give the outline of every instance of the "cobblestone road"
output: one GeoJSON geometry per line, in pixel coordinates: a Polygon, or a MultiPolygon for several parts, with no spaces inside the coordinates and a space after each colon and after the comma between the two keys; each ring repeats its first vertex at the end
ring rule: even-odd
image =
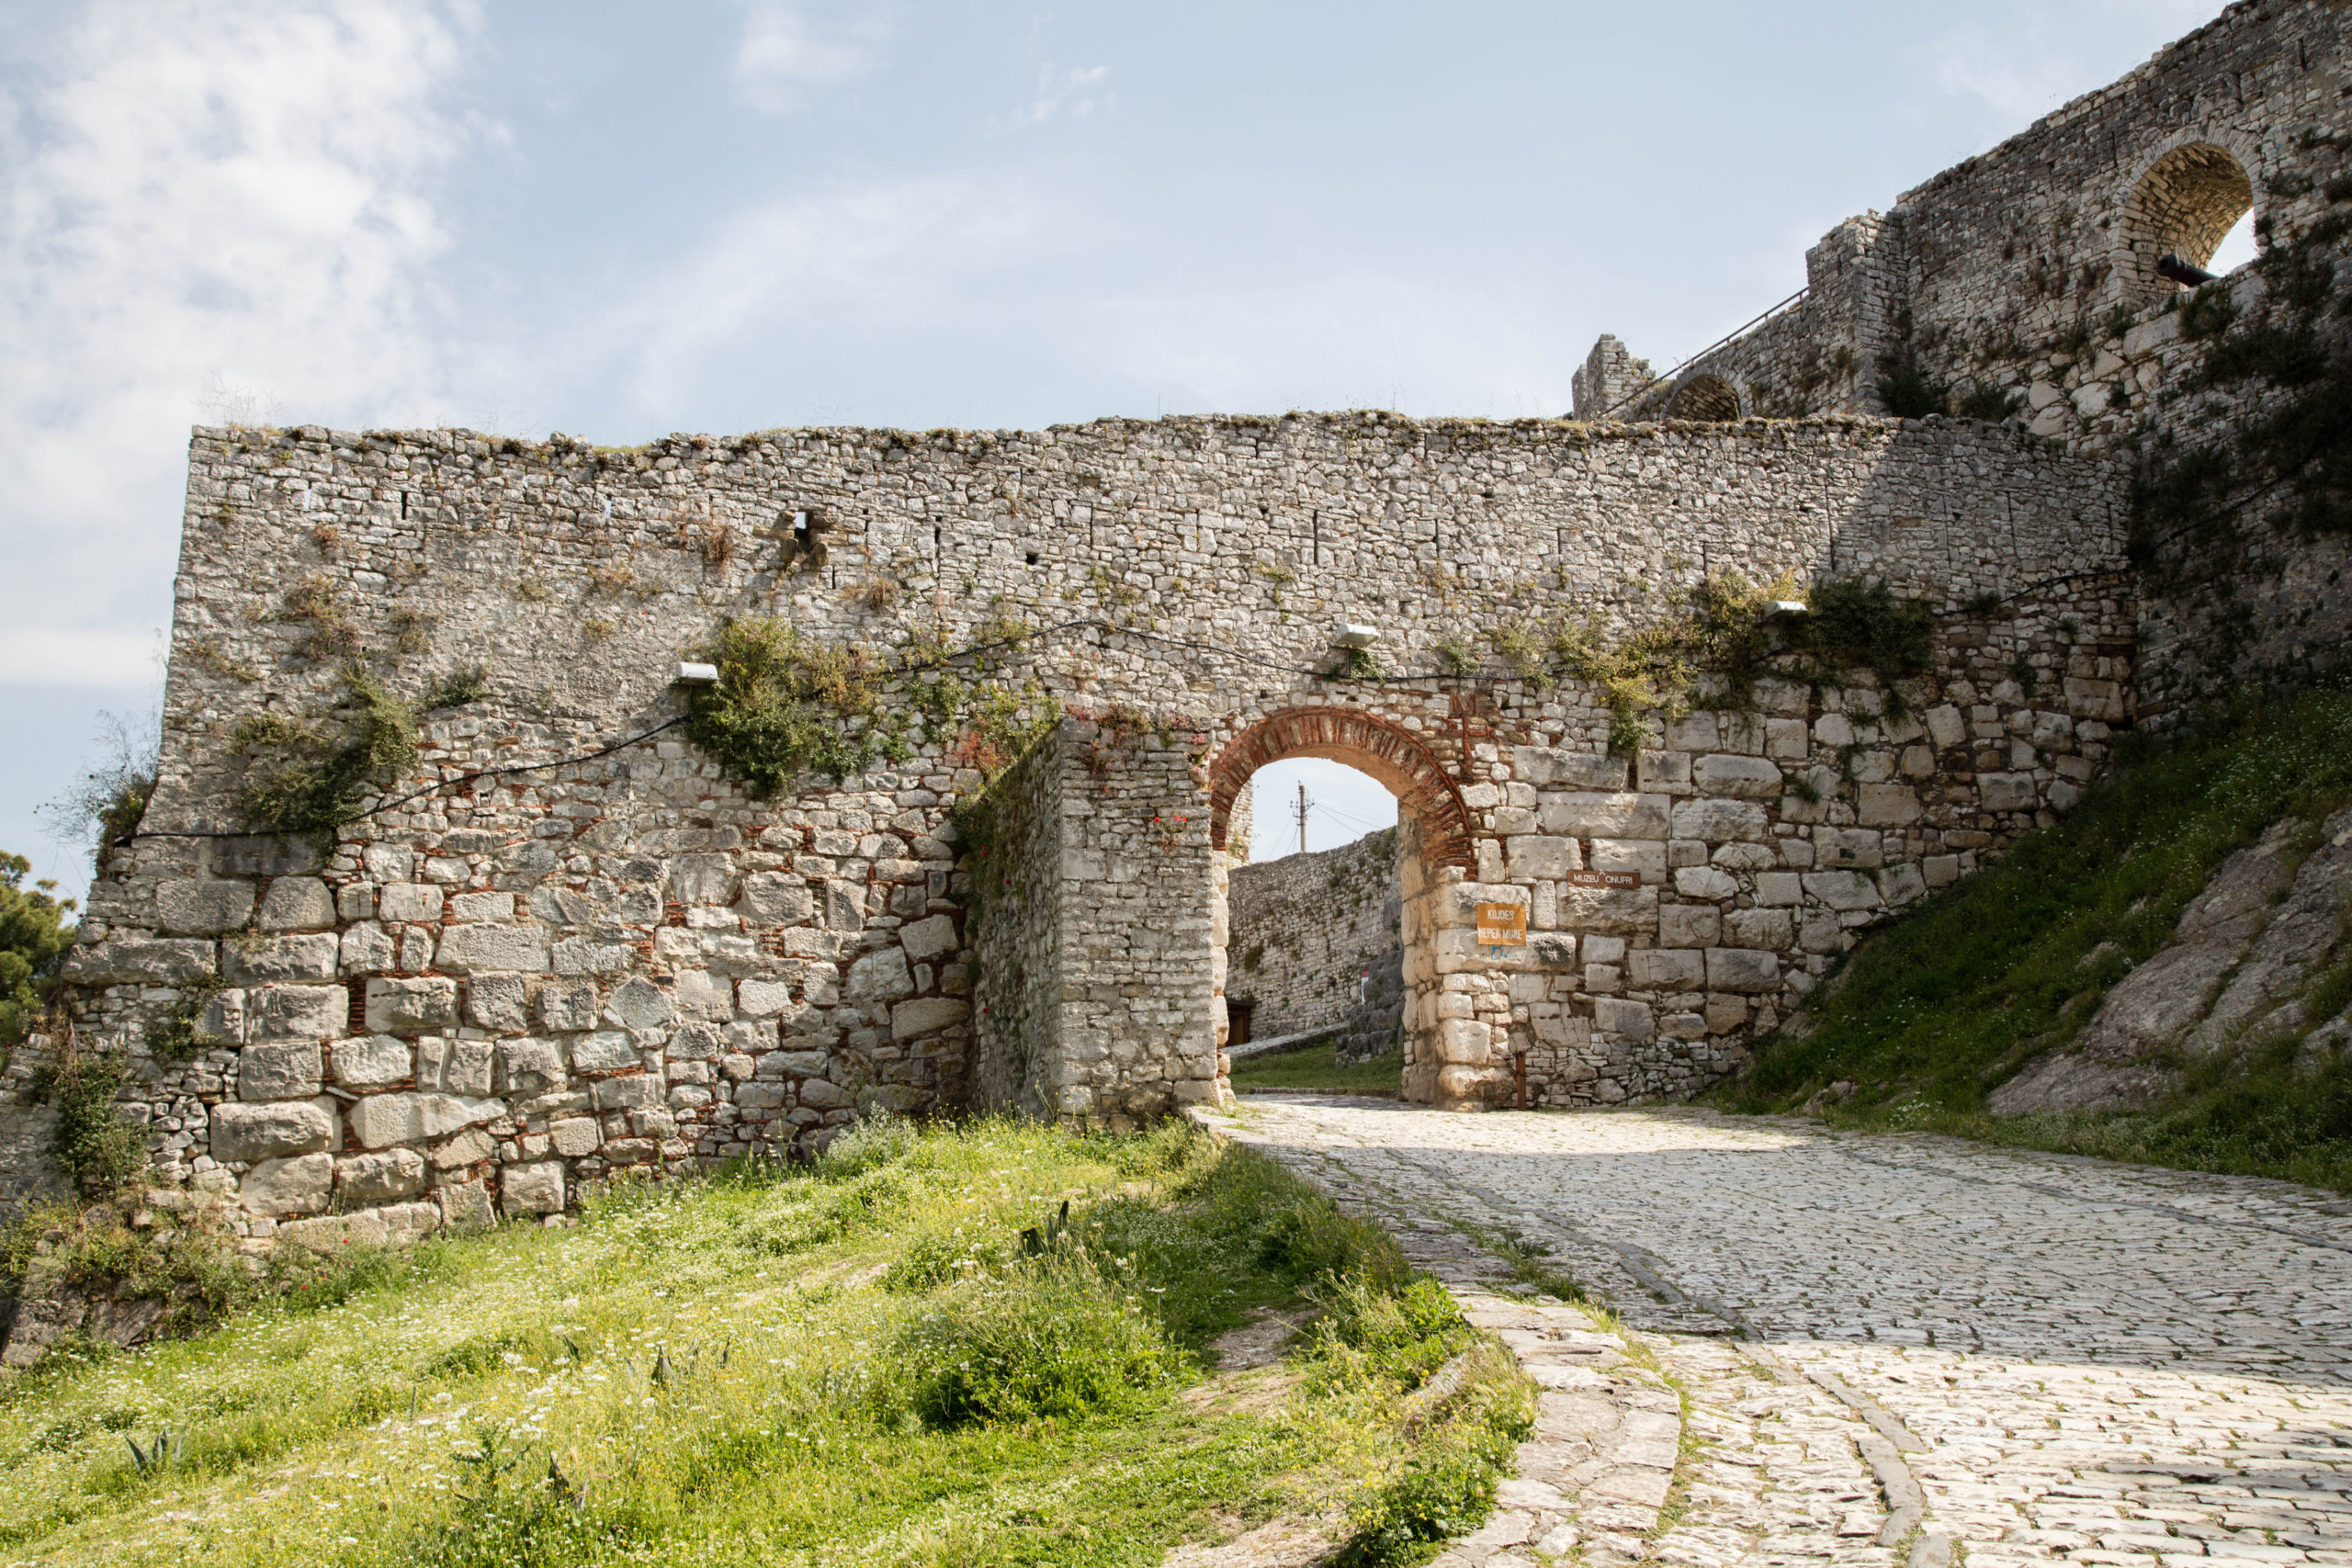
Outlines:
{"type": "Polygon", "coordinates": [[[2352,1202],[2304,1189],[1987,1148],[1949,1139],[1840,1135],[1811,1123],[1681,1111],[1453,1115],[1372,1100],[1253,1096],[1229,1125],[1396,1227],[1527,1359],[1551,1393],[1521,1472],[1495,1522],[1448,1557],[1500,1568],[1576,1555],[1589,1562],[1973,1564],[2352,1563],[2352,1202]],[[1684,1411],[1671,1455],[1611,1450],[1573,1402],[1604,1384],[1638,1407],[1650,1383],[1678,1392],[1684,1411]],[[1629,1356],[1595,1359],[1582,1314],[1518,1301],[1551,1274],[1570,1276],[1621,1314],[1629,1356]]]}

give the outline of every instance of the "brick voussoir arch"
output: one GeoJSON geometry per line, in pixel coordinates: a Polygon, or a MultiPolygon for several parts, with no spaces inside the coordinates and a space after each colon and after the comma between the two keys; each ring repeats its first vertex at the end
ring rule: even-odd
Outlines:
{"type": "Polygon", "coordinates": [[[1398,796],[1400,809],[1420,824],[1424,854],[1430,864],[1472,868],[1472,821],[1459,792],[1442,763],[1413,734],[1394,723],[1360,708],[1333,705],[1286,708],[1261,718],[1227,743],[1211,769],[1211,841],[1214,848],[1225,849],[1230,811],[1242,788],[1262,765],[1304,755],[1340,761],[1371,775],[1398,796]]]}

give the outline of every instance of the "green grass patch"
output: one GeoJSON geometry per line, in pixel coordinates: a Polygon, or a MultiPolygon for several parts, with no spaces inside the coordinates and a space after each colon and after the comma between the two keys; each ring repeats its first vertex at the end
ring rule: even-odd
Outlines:
{"type": "Polygon", "coordinates": [[[1381,1234],[1266,1159],[1176,1124],[1125,1140],[995,1122],[929,1129],[867,1123],[815,1163],[605,1193],[568,1229],[517,1226],[353,1264],[254,1296],[213,1331],[130,1353],[71,1350],[0,1386],[0,1558],[56,1563],[388,1564],[1150,1564],[1174,1545],[1294,1512],[1346,1518],[1360,1563],[1410,1562],[1484,1516],[1511,1447],[1532,1416],[1532,1388],[1381,1234]],[[1283,1369],[1219,1376],[1204,1364],[1213,1338],[1270,1306],[1310,1320],[1283,1369]],[[1464,1355],[1475,1375],[1430,1380],[1464,1355]]]}
{"type": "Polygon", "coordinates": [[[1402,1053],[1392,1053],[1351,1064],[1338,1063],[1336,1043],[1327,1042],[1300,1049],[1241,1057],[1233,1062],[1230,1082],[1237,1092],[1267,1089],[1317,1089],[1352,1093],[1394,1096],[1401,1091],[1402,1053]]]}
{"type": "MultiPolygon", "coordinates": [[[[1810,1010],[1814,1026],[1801,1038],[1778,1033],[1760,1042],[1752,1070],[1713,1096],[1726,1110],[1792,1111],[1835,1082],[1856,1086],[1830,1120],[1869,1130],[1938,1130],[2016,1145],[2188,1168],[2267,1176],[2352,1190],[2352,1068],[2298,1072],[2291,1045],[2275,1043],[2200,1066],[2168,1101],[2142,1113],[1994,1118],[1984,1111],[1985,1095],[2042,1049],[2066,1043],[2095,1013],[2108,987],[2159,948],[2219,863],[2290,815],[2317,822],[2352,799],[2352,694],[2338,686],[2241,705],[2168,745],[2142,739],[2120,751],[2116,774],[2093,789],[2059,826],[2023,838],[2005,860],[1944,891],[1864,942],[1810,1010]]],[[[2344,987],[2333,974],[2319,977],[2317,992],[2344,987]]]]}

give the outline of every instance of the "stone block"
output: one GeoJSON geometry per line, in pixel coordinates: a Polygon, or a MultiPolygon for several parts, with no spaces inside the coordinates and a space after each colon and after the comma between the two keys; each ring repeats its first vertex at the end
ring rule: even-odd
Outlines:
{"type": "Polygon", "coordinates": [[[584,981],[568,981],[547,984],[539,992],[537,1007],[542,1026],[554,1032],[573,1032],[595,1028],[600,1006],[594,983],[584,981]]]}
{"type": "Polygon", "coordinates": [[[1683,751],[1644,751],[1638,759],[1635,786],[1638,791],[1668,795],[1687,795],[1693,792],[1690,754],[1683,751]]]}
{"type": "Polygon", "coordinates": [[[1927,884],[1918,867],[1906,863],[1887,868],[1879,874],[1878,883],[1882,897],[1888,908],[1900,908],[1925,896],[1928,890],[1927,884]]]}
{"type": "Polygon", "coordinates": [[[1678,802],[1672,810],[1671,831],[1657,836],[1714,843],[1734,840],[1768,841],[1769,819],[1764,807],[1750,802],[1713,798],[1691,798],[1678,802]]]}
{"type": "Polygon", "coordinates": [[[942,914],[913,922],[900,929],[900,943],[909,958],[916,962],[929,961],[954,952],[959,943],[953,918],[942,914]]]}
{"type": "Polygon", "coordinates": [[[1658,941],[1662,948],[1703,948],[1720,941],[1721,913],[1714,905],[1675,904],[1661,906],[1658,914],[1658,941]]]}
{"type": "Polygon", "coordinates": [[[1883,838],[1876,829],[1843,829],[1821,827],[1813,830],[1816,864],[1825,869],[1876,869],[1883,863],[1883,838]]]}
{"type": "Polygon", "coordinates": [[[240,1100],[266,1101],[311,1099],[321,1092],[323,1075],[322,1047],[314,1042],[247,1044],[238,1055],[238,1090],[240,1100]]]}
{"type": "Polygon", "coordinates": [[[891,1021],[893,1039],[907,1040],[963,1021],[969,1014],[969,1005],[963,1000],[950,998],[923,998],[899,1003],[892,1010],[891,1021]]]}
{"type": "Polygon", "coordinates": [[[1699,988],[1703,981],[1704,966],[1702,950],[1689,948],[1636,949],[1625,955],[1625,978],[1630,985],[1640,989],[1691,990],[1699,988]]]}
{"type": "Polygon", "coordinates": [[[1481,1066],[1488,1061],[1492,1047],[1492,1031],[1487,1025],[1474,1019],[1445,1019],[1437,1027],[1437,1048],[1440,1060],[1450,1064],[1481,1066]]]}
{"type": "Polygon", "coordinates": [[[322,880],[314,876],[280,876],[271,881],[261,900],[256,922],[261,930],[274,931],[332,931],[337,923],[335,902],[322,880]]]}
{"type": "Polygon", "coordinates": [[[1582,868],[1581,854],[1577,839],[1531,833],[1511,838],[1508,843],[1507,874],[1513,879],[1538,879],[1554,880],[1582,868]]]}
{"type": "Polygon", "coordinates": [[[1765,755],[1778,761],[1803,761],[1809,755],[1810,744],[1809,728],[1803,720],[1789,718],[1768,718],[1765,722],[1765,755]]]}
{"type": "Polygon", "coordinates": [[[869,1005],[876,1002],[894,1000],[911,994],[914,987],[904,950],[895,946],[869,953],[851,966],[844,989],[845,998],[854,1005],[869,1005]]]}
{"type": "Polygon", "coordinates": [[[559,1160],[505,1167],[500,1177],[501,1210],[509,1217],[552,1214],[562,1211],[565,1201],[565,1169],[559,1160]]]}
{"type": "Polygon", "coordinates": [[[736,1010],[739,1016],[752,1019],[773,1018],[790,1010],[794,1005],[790,984],[781,981],[744,980],[736,987],[736,1010]]]}
{"type": "Polygon", "coordinates": [[[668,995],[643,976],[633,976],[618,985],[605,1000],[604,1019],[629,1031],[664,1027],[675,1021],[675,1010],[668,995]]]}
{"type": "Polygon", "coordinates": [[[1857,821],[1864,827],[1884,827],[1906,825],[1919,820],[1923,813],[1917,791],[1907,784],[1883,783],[1859,784],[1858,789],[1857,821]]]}
{"type": "Polygon", "coordinates": [[[208,1129],[209,1151],[214,1159],[226,1163],[238,1163],[330,1150],[339,1142],[336,1116],[329,1110],[312,1101],[281,1101],[256,1103],[223,1101],[209,1108],[208,1129]]]}
{"type": "Polygon", "coordinates": [[[730,856],[715,853],[693,853],[677,856],[669,866],[665,881],[666,897],[672,900],[688,906],[718,906],[729,903],[737,895],[736,869],[730,856]]]}
{"type": "Polygon", "coordinates": [[[367,1097],[354,1103],[346,1113],[354,1134],[367,1149],[430,1142],[472,1125],[501,1119],[509,1112],[503,1100],[473,1100],[446,1094],[397,1092],[367,1097]]]}
{"type": "Polygon", "coordinates": [[[1603,754],[1569,751],[1548,748],[1522,746],[1514,749],[1515,772],[1519,781],[1540,787],[1550,786],[1581,791],[1617,792],[1626,788],[1628,768],[1623,759],[1603,754]]]}
{"type": "Polygon", "coordinates": [[[345,1156],[334,1164],[335,1196],[346,1206],[372,1207],[407,1198],[424,1190],[427,1167],[424,1156],[413,1149],[398,1148],[345,1156]]]}
{"type": "Polygon", "coordinates": [[[455,894],[450,899],[450,911],[454,921],[467,923],[511,923],[515,918],[515,900],[512,891],[482,891],[455,894]]]}
{"type": "Polygon", "coordinates": [[[1719,947],[1706,950],[1707,988],[1713,991],[1747,995],[1776,992],[1781,985],[1778,956],[1772,952],[1719,947]]]}
{"type": "Polygon", "coordinates": [[[215,943],[208,940],[179,938],[159,939],[115,938],[100,942],[76,945],[70,953],[64,971],[67,980],[86,984],[143,984],[174,985],[211,977],[215,972],[215,943]]]}
{"type": "Polygon", "coordinates": [[[480,1126],[465,1128],[433,1149],[430,1161],[435,1168],[446,1171],[467,1168],[491,1158],[496,1154],[496,1144],[480,1126]]]}
{"type": "Polygon", "coordinates": [[[571,1158],[582,1157],[595,1153],[602,1141],[602,1127],[599,1121],[592,1117],[575,1117],[554,1122],[548,1128],[551,1146],[558,1155],[571,1158]]]}
{"type": "Polygon", "coordinates": [[[374,920],[357,922],[345,929],[341,937],[337,965],[342,975],[354,977],[387,972],[399,966],[397,951],[391,935],[374,920]]]}
{"type": "Polygon", "coordinates": [[[519,1033],[528,1027],[529,981],[523,976],[511,974],[492,974],[470,978],[465,988],[466,1017],[474,1026],[494,1033],[519,1033]]]}
{"type": "Polygon", "coordinates": [[[1668,797],[1662,795],[1614,793],[1571,792],[1545,794],[1539,798],[1538,825],[1543,832],[1577,838],[1606,837],[1626,839],[1663,840],[1668,837],[1668,797]]]}
{"type": "Polygon", "coordinates": [[[389,924],[415,923],[435,924],[439,921],[444,909],[445,893],[441,887],[424,884],[397,883],[382,886],[378,897],[378,919],[389,924]]]}
{"type": "Polygon", "coordinates": [[[597,1111],[606,1111],[643,1108],[660,1103],[662,1097],[660,1080],[647,1074],[639,1074],[598,1080],[592,1087],[592,1100],[597,1111]]]}
{"type": "Polygon", "coordinates": [[[223,947],[225,975],[232,984],[247,985],[331,981],[337,977],[341,939],[332,931],[311,934],[230,940],[223,947]]]}
{"type": "Polygon", "coordinates": [[[1697,866],[1679,869],[1672,875],[1677,893],[1687,898],[1708,900],[1729,899],[1738,893],[1738,883],[1729,873],[1713,866],[1697,866]]]}
{"type": "Polygon", "coordinates": [[[582,1072],[607,1072],[639,1066],[641,1058],[628,1033],[618,1031],[600,1031],[577,1038],[571,1044],[571,1063],[574,1069],[582,1072]]]}
{"type": "Polygon", "coordinates": [[[1638,875],[1645,884],[1657,884],[1665,881],[1668,868],[1668,845],[1662,841],[1606,839],[1597,839],[1591,841],[1589,862],[1590,869],[1602,872],[1627,873],[1638,875]]]}
{"type": "Polygon", "coordinates": [[[1601,998],[1594,1001],[1593,1026],[1597,1033],[1639,1043],[1651,1039],[1655,1032],[1655,1011],[1648,1004],[1623,998],[1601,998]]]}
{"type": "Polygon", "coordinates": [[[665,1054],[671,1060],[704,1062],[715,1060],[724,1053],[726,1046],[725,1037],[720,1027],[708,1022],[696,1021],[684,1024],[673,1032],[667,1044],[665,1054]]]}
{"type": "Polygon", "coordinates": [[[1978,775],[1979,797],[1982,808],[1988,812],[2014,812],[2033,810],[2039,806],[2039,800],[2033,778],[2030,773],[1984,773],[1978,775]]]}
{"type": "Polygon", "coordinates": [[[1877,887],[1871,880],[1859,872],[1843,870],[1805,873],[1801,877],[1807,897],[1834,910],[1843,912],[1863,910],[1879,908],[1882,902],[1877,887]]]}
{"type": "Polygon", "coordinates": [[[1705,795],[1744,799],[1764,800],[1775,797],[1781,793],[1783,777],[1781,768],[1763,757],[1732,753],[1698,756],[1692,763],[1692,784],[1705,795]]]}
{"type": "Polygon", "coordinates": [[[461,925],[444,927],[437,944],[435,963],[441,967],[463,976],[489,970],[542,974],[549,969],[548,934],[539,927],[493,924],[461,925]]]}
{"type": "Polygon", "coordinates": [[[555,1043],[539,1037],[507,1038],[497,1043],[497,1093],[509,1098],[530,1099],[561,1090],[569,1083],[561,1050],[555,1043]]]}
{"type": "Polygon", "coordinates": [[[245,1207],[254,1213],[275,1217],[314,1214],[327,1208],[336,1163],[331,1154],[319,1152],[287,1157],[263,1159],[253,1166],[240,1183],[240,1198],[245,1207]]]}
{"type": "Polygon", "coordinates": [[[330,1047],[329,1057],[334,1082],[347,1088],[368,1089],[387,1087],[412,1077],[413,1068],[410,1044],[390,1035],[372,1034],[339,1039],[330,1047]]]}
{"type": "Polygon", "coordinates": [[[202,878],[168,880],[160,884],[156,892],[158,919],[162,930],[170,934],[215,934],[241,930],[254,914],[256,894],[254,885],[247,881],[202,878]]]}
{"type": "Polygon", "coordinates": [[[800,878],[778,871],[749,874],[742,879],[741,894],[734,907],[737,913],[750,924],[764,927],[796,925],[814,918],[814,894],[800,878]]]}
{"type": "Polygon", "coordinates": [[[487,1184],[481,1180],[452,1184],[439,1188],[435,1193],[443,1224],[453,1232],[475,1231],[490,1227],[496,1223],[487,1184]]]}
{"type": "Polygon", "coordinates": [[[495,1051],[492,1042],[477,1039],[427,1038],[418,1040],[416,1051],[416,1086],[423,1090],[436,1090],[449,1095],[481,1097],[492,1093],[495,1051]]]}
{"type": "Polygon", "coordinates": [[[1922,877],[1928,887],[1937,888],[1950,886],[1956,881],[1961,874],[1961,859],[1955,855],[1927,856],[1921,863],[1922,877]]]}
{"type": "Polygon", "coordinates": [[[1724,941],[1733,947],[1754,949],[1784,950],[1793,946],[1795,928],[1792,912],[1786,908],[1759,908],[1729,911],[1724,920],[1724,941]]]}
{"type": "Polygon", "coordinates": [[[1962,744],[1967,739],[1966,718],[1956,705],[1947,704],[1929,708],[1921,716],[1930,742],[1939,750],[1947,750],[1962,744]]]}
{"type": "Polygon", "coordinates": [[[379,977],[367,981],[365,1008],[367,1027],[371,1033],[411,1035],[452,1028],[457,1024],[458,982],[442,976],[408,979],[379,977]]]}
{"type": "Polygon", "coordinates": [[[1746,998],[1729,994],[1713,994],[1707,997],[1704,1012],[1706,1026],[1711,1032],[1723,1033],[1734,1032],[1745,1026],[1749,1017],[1749,1005],[1746,998]]]}
{"type": "Polygon", "coordinates": [[[1664,738],[1667,750],[1695,753],[1716,751],[1721,746],[1716,715],[1711,711],[1702,710],[1668,720],[1664,727],[1664,738]]]}
{"type": "Polygon", "coordinates": [[[1655,886],[1629,889],[1609,889],[1572,886],[1559,890],[1559,921],[1562,928],[1584,932],[1617,935],[1645,934],[1656,931],[1660,892],[1655,886]]]}

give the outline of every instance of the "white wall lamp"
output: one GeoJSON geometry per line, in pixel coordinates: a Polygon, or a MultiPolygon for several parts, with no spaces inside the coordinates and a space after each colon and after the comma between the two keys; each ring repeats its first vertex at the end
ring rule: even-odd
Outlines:
{"type": "Polygon", "coordinates": [[[718,682],[719,673],[716,665],[705,662],[681,661],[676,666],[673,683],[684,684],[712,684],[718,682]]]}

